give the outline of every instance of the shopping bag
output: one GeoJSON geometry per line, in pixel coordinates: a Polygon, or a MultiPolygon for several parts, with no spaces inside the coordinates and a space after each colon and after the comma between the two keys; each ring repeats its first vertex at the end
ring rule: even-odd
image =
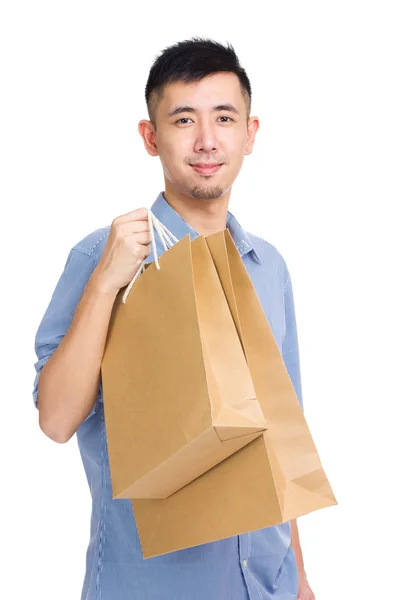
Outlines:
{"type": "Polygon", "coordinates": [[[144,558],[150,557],[279,524],[308,513],[337,503],[322,466],[288,373],[253,285],[229,232],[226,230],[205,238],[210,250],[228,301],[245,354],[256,391],[268,428],[263,434],[165,500],[133,500],[132,504],[140,538],[144,558]]]}
{"type": "Polygon", "coordinates": [[[159,270],[154,263],[149,265],[135,282],[124,303],[125,287],[118,292],[111,316],[102,364],[102,379],[106,430],[113,498],[166,498],[262,434],[267,425],[256,397],[244,354],[226,298],[205,240],[201,237],[191,242],[188,235],[159,257],[159,270]]]}
{"type": "Polygon", "coordinates": [[[206,241],[211,253],[227,298],[244,351],[262,410],[269,426],[263,437],[269,458],[280,508],[279,521],[283,522],[326,506],[337,503],[321,463],[317,450],[288,372],[254,287],[229,232],[225,229],[223,235],[219,234],[207,237],[206,241]]]}

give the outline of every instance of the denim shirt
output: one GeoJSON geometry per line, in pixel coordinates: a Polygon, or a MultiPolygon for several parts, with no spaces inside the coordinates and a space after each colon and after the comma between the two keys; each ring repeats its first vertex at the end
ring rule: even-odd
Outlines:
{"type": "MultiPolygon", "coordinates": [[[[91,412],[77,430],[76,436],[92,499],[91,525],[86,558],[86,571],[80,600],[296,600],[298,586],[297,569],[293,549],[290,545],[290,522],[244,534],[143,560],[131,500],[113,499],[104,418],[102,386],[100,381],[98,396],[91,412]]],[[[272,244],[243,230],[233,215],[228,211],[227,226],[254,285],[302,407],[302,396],[296,323],[291,280],[284,258],[272,244]]],[[[55,350],[70,326],[77,305],[89,278],[102,255],[110,228],[109,226],[92,232],[74,246],[69,253],[65,266],[38,329],[35,339],[35,349],[38,360],[35,364],[36,374],[33,391],[34,404],[37,408],[38,380],[42,368],[55,350]]],[[[189,233],[192,240],[198,235],[171,207],[161,191],[151,209],[156,216],[179,240],[189,233]]],[[[164,249],[157,243],[157,249],[161,255],[164,249]]],[[[151,254],[147,261],[154,260],[151,254]]]]}

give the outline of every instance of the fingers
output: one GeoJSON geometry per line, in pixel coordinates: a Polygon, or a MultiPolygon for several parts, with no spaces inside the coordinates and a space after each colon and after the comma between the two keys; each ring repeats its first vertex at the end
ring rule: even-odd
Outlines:
{"type": "Polygon", "coordinates": [[[132,254],[137,258],[139,263],[143,261],[150,255],[151,251],[150,247],[148,246],[144,246],[139,244],[135,244],[134,248],[132,250],[132,254]]]}
{"type": "Polygon", "coordinates": [[[149,246],[144,246],[143,249],[142,256],[142,260],[144,260],[151,254],[151,250],[149,246]]]}
{"type": "Polygon", "coordinates": [[[141,221],[143,220],[122,222],[117,219],[112,222],[111,229],[112,235],[118,238],[123,238],[127,236],[135,236],[139,235],[141,239],[145,239],[149,238],[149,242],[145,241],[139,243],[150,243],[150,227],[148,221],[141,221]]]}
{"type": "Polygon", "coordinates": [[[148,216],[147,209],[142,207],[129,212],[119,216],[114,219],[113,223],[124,223],[132,221],[148,221],[148,216]]]}
{"type": "Polygon", "coordinates": [[[150,232],[150,227],[148,221],[144,221],[140,220],[141,221],[131,221],[119,224],[117,226],[123,235],[133,234],[146,232],[150,232]]]}
{"type": "Polygon", "coordinates": [[[152,238],[150,232],[139,232],[141,233],[136,233],[134,236],[134,241],[141,245],[146,246],[147,246],[152,242],[152,238]]]}

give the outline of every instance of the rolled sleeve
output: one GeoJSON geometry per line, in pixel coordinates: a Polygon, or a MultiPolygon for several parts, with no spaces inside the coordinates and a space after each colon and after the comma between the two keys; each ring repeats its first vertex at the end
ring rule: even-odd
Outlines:
{"type": "Polygon", "coordinates": [[[297,396],[302,409],[304,412],[300,364],[298,337],[296,319],[293,290],[291,278],[285,261],[283,261],[283,285],[285,313],[285,333],[282,346],[282,356],[289,374],[297,396]]]}
{"type": "MultiPolygon", "coordinates": [[[[48,306],[41,321],[35,337],[34,347],[38,359],[34,366],[36,373],[34,381],[32,394],[35,407],[38,408],[38,384],[41,371],[56,349],[70,326],[77,306],[91,274],[96,266],[96,259],[74,248],[69,253],[63,272],[57,283],[48,306]]],[[[94,405],[86,420],[98,410],[98,404],[102,399],[102,386],[100,381],[99,391],[94,405]]]]}

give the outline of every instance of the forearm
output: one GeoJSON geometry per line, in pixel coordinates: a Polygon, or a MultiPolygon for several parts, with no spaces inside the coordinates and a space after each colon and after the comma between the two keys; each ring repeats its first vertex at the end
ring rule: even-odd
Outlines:
{"type": "Polygon", "coordinates": [[[101,366],[110,318],[116,294],[103,287],[95,269],[90,277],[75,311],[70,327],[49,360],[44,366],[39,378],[38,390],[39,423],[43,432],[54,441],[67,442],[91,410],[97,397],[100,382],[101,366]]]}
{"type": "Polygon", "coordinates": [[[294,551],[296,559],[296,562],[299,574],[305,576],[305,572],[304,563],[302,552],[300,544],[298,528],[296,518],[291,521],[291,545],[294,551]]]}

